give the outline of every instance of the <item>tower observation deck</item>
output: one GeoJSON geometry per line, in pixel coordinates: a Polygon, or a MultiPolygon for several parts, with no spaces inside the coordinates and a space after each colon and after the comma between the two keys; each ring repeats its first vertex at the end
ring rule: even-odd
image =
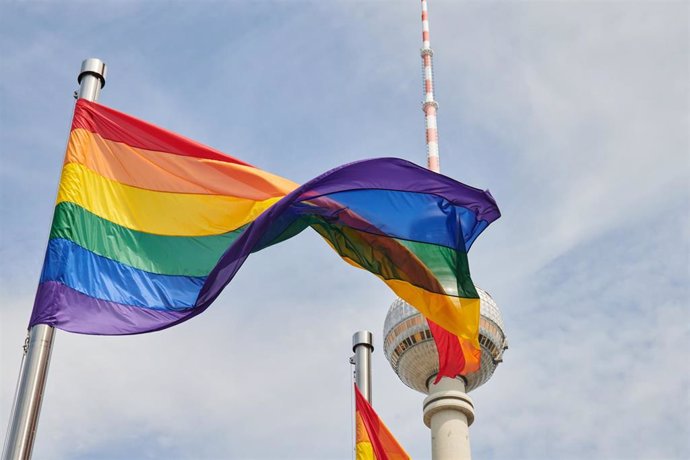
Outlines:
{"type": "MultiPolygon", "coordinates": [[[[438,352],[425,318],[410,304],[399,298],[392,303],[385,320],[383,329],[384,345],[384,354],[401,381],[411,388],[426,394],[429,392],[429,385],[438,373],[438,352]]],[[[503,322],[499,308],[489,293],[477,287],[480,298],[480,321],[479,340],[482,352],[480,369],[465,377],[467,393],[490,380],[498,364],[502,361],[503,352],[507,347],[503,322]]]]}

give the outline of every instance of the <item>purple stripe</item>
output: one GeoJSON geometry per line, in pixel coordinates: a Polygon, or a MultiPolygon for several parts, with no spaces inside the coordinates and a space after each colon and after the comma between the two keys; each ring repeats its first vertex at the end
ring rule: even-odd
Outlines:
{"type": "Polygon", "coordinates": [[[490,192],[481,190],[461,183],[449,177],[428,170],[408,161],[397,158],[379,158],[355,162],[338,167],[325,173],[299,188],[295,192],[320,195],[355,189],[377,188],[381,189],[424,193],[438,195],[453,203],[467,208],[476,213],[478,220],[484,220],[490,223],[501,217],[498,207],[490,192]]]}
{"type": "Polygon", "coordinates": [[[71,332],[101,335],[113,335],[134,334],[164,329],[186,320],[202,312],[205,308],[200,308],[184,311],[161,311],[129,306],[93,298],[78,292],[61,283],[53,281],[49,281],[40,284],[38,288],[35,303],[41,308],[34,308],[29,327],[39,324],[45,324],[71,332]]]}

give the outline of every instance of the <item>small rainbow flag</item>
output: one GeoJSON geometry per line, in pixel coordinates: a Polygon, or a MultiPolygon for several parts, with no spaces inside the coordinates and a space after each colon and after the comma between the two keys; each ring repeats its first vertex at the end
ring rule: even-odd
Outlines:
{"type": "Polygon", "coordinates": [[[356,439],[355,444],[356,460],[409,460],[410,457],[393,436],[385,425],[380,419],[369,403],[362,394],[355,383],[355,423],[356,439]]]}

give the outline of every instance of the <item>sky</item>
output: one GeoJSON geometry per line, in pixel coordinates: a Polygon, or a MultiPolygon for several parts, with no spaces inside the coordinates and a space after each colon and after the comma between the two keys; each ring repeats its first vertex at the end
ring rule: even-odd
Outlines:
{"type": "MultiPolygon", "coordinates": [[[[469,434],[476,459],[690,459],[690,133],[690,4],[681,1],[429,2],[442,172],[469,185],[491,190],[503,214],[475,243],[469,255],[473,281],[492,294],[502,311],[510,347],[491,381],[471,393],[477,414],[469,434]]],[[[398,156],[424,165],[420,1],[283,1],[243,2],[0,2],[0,432],[4,437],[19,369],[21,352],[46,245],[82,59],[98,56],[108,64],[108,79],[99,102],[217,148],[261,168],[302,183],[339,164],[371,157],[398,156]]],[[[394,296],[380,280],[343,262],[315,233],[307,233],[251,256],[215,304],[195,319],[161,332],[128,337],[97,337],[57,332],[33,457],[43,459],[352,459],[351,336],[361,328],[374,331],[373,400],[375,409],[414,459],[430,459],[430,434],[422,421],[422,395],[401,384],[382,352],[382,323],[394,296]]]]}

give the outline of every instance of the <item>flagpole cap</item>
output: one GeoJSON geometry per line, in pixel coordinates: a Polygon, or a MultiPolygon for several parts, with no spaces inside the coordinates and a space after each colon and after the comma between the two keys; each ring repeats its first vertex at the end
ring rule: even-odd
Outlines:
{"type": "Polygon", "coordinates": [[[100,86],[102,89],[105,85],[106,79],[107,65],[101,60],[97,58],[87,58],[82,63],[80,72],[78,76],[77,80],[81,85],[81,81],[86,75],[91,75],[97,78],[100,82],[100,86]]]}
{"type": "Polygon", "coordinates": [[[366,330],[356,331],[352,339],[353,349],[354,352],[358,346],[363,345],[369,347],[373,353],[374,348],[373,343],[373,336],[372,332],[366,330]]]}

